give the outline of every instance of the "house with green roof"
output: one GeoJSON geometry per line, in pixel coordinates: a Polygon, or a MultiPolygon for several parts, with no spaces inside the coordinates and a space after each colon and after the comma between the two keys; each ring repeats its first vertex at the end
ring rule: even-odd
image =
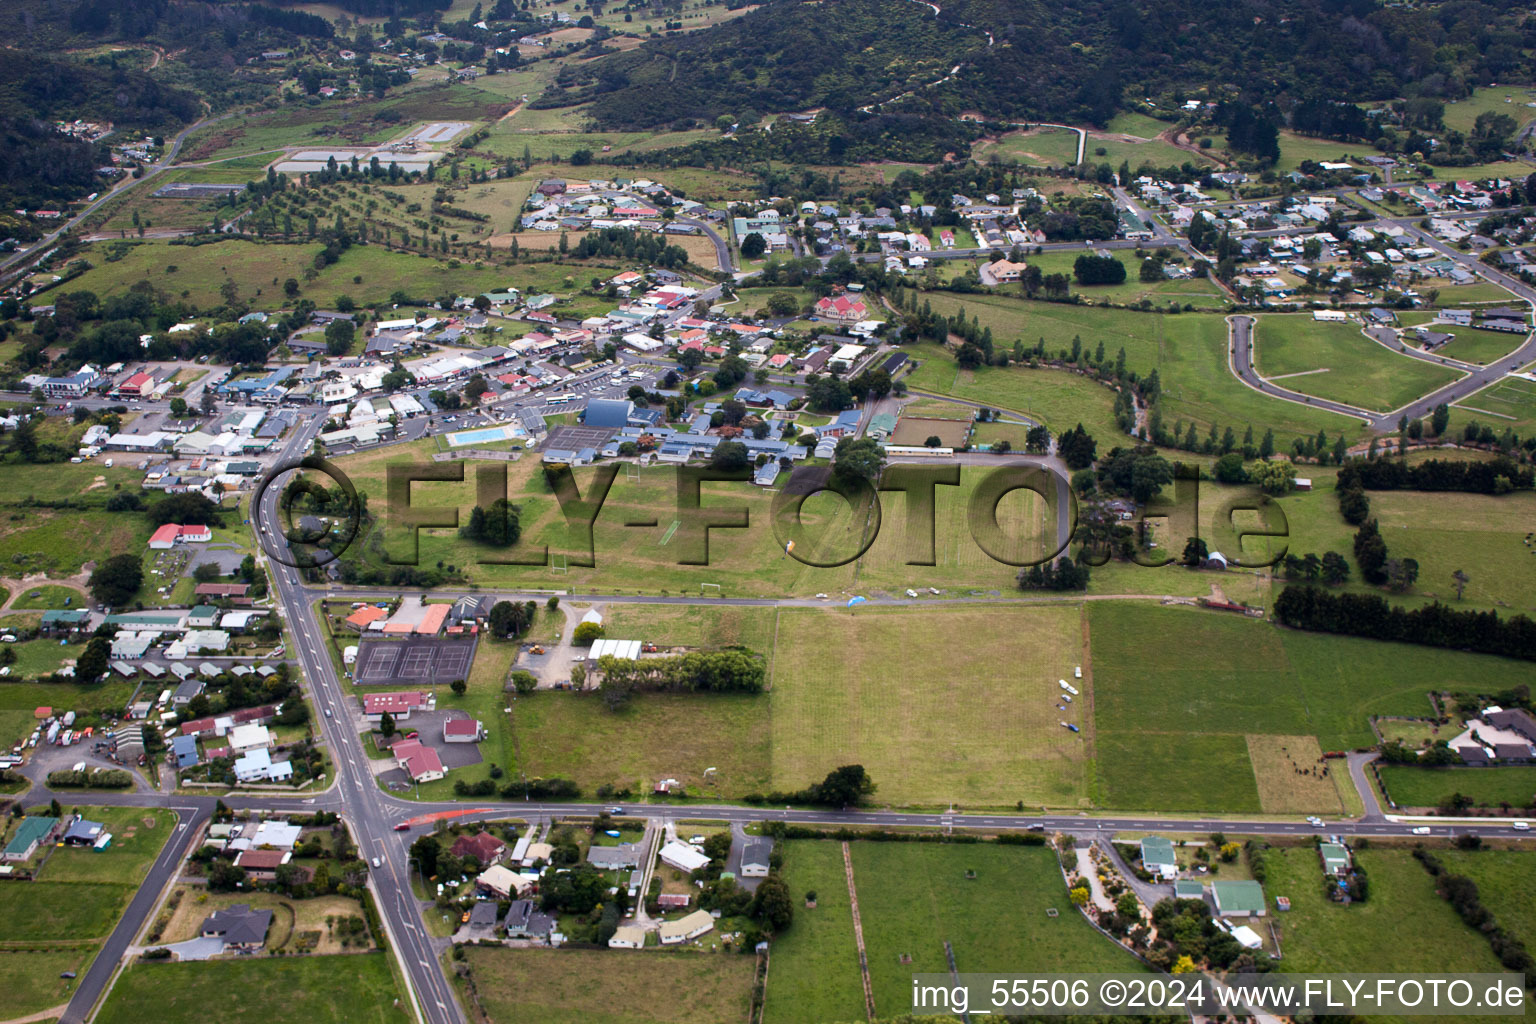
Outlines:
{"type": "Polygon", "coordinates": [[[1325,873],[1334,876],[1341,876],[1348,873],[1350,866],[1350,856],[1346,847],[1338,843],[1321,843],[1318,848],[1325,873]]]}
{"type": "Polygon", "coordinates": [[[1204,886],[1200,881],[1191,879],[1183,879],[1174,881],[1174,895],[1176,899],[1204,899],[1204,886]]]}
{"type": "Polygon", "coordinates": [[[1176,878],[1178,871],[1178,865],[1172,842],[1164,836],[1148,836],[1141,841],[1141,857],[1144,868],[1153,875],[1167,879],[1176,878]]]}
{"type": "Polygon", "coordinates": [[[36,851],[39,846],[51,842],[60,824],[59,818],[45,816],[28,816],[21,821],[11,839],[0,856],[7,862],[20,862],[28,860],[36,851]]]}
{"type": "Polygon", "coordinates": [[[1259,882],[1247,880],[1213,881],[1210,886],[1217,914],[1224,917],[1231,916],[1263,916],[1266,912],[1266,905],[1262,887],[1259,882]]]}
{"type": "Polygon", "coordinates": [[[75,632],[86,628],[89,623],[89,613],[87,609],[60,609],[44,611],[39,625],[43,632],[51,634],[75,632]]]}

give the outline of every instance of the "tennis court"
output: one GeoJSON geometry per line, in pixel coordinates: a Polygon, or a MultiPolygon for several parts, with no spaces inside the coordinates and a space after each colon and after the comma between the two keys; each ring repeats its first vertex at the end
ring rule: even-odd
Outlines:
{"type": "Polygon", "coordinates": [[[366,638],[360,643],[355,679],[360,686],[402,682],[425,683],[446,683],[467,677],[476,645],[475,639],[417,639],[395,640],[366,638]]]}

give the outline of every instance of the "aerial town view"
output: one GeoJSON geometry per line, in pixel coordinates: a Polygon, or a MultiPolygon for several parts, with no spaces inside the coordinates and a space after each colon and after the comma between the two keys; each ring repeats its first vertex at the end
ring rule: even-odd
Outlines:
{"type": "Polygon", "coordinates": [[[6,0],[0,17],[0,1024],[909,1024],[940,1021],[1289,1022],[1523,1019],[1536,974],[1536,12],[1486,0],[683,0],[6,0]]]}

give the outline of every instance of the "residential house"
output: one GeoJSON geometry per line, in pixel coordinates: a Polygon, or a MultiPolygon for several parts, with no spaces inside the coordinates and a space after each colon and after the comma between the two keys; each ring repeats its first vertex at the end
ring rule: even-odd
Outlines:
{"type": "Polygon", "coordinates": [[[744,878],[759,878],[766,877],[770,870],[770,861],[774,843],[767,839],[748,839],[744,845],[742,854],[740,876],[744,878]]]}
{"type": "Polygon", "coordinates": [[[506,844],[488,832],[482,831],[473,836],[465,835],[458,838],[453,844],[450,853],[457,858],[473,854],[482,866],[488,866],[498,862],[506,851],[506,844]]]}
{"type": "Polygon", "coordinates": [[[712,930],[714,926],[714,919],[707,911],[697,910],[676,921],[664,921],[660,926],[660,940],[663,945],[677,944],[694,939],[712,930]]]}
{"type": "Polygon", "coordinates": [[[264,946],[265,938],[274,913],[270,909],[254,910],[247,904],[236,904],[224,910],[216,911],[205,919],[200,929],[201,936],[205,938],[216,938],[222,940],[226,949],[257,950],[264,946]]]}

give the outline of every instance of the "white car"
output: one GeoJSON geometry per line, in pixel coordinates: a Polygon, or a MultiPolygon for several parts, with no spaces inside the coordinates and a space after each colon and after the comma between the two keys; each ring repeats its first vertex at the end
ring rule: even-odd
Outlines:
{"type": "Polygon", "coordinates": [[[1307,823],[1315,827],[1321,827],[1325,824],[1322,819],[1316,816],[1308,816],[1306,820],[1307,823]]]}
{"type": "Polygon", "coordinates": [[[827,600],[829,596],[825,593],[818,593],[814,596],[819,600],[827,600]]]}
{"type": "Polygon", "coordinates": [[[1511,827],[1515,830],[1522,831],[1528,831],[1530,827],[1529,823],[1524,821],[1515,821],[1511,823],[1511,827]]]}
{"type": "Polygon", "coordinates": [[[907,597],[911,598],[915,598],[918,596],[916,590],[909,588],[905,591],[907,597]]]}
{"type": "Polygon", "coordinates": [[[1417,835],[1428,835],[1432,832],[1428,826],[1418,826],[1411,830],[1412,834],[1417,835]]]}

